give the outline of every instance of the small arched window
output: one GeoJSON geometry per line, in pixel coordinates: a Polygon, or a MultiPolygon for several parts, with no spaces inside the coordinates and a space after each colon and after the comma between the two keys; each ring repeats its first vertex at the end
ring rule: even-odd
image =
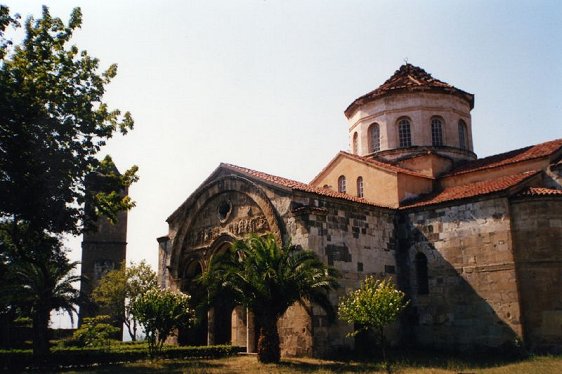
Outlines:
{"type": "Polygon", "coordinates": [[[380,131],[379,124],[377,123],[373,123],[369,128],[370,151],[371,152],[376,152],[380,151],[380,131]]]}
{"type": "Polygon", "coordinates": [[[338,178],[338,192],[345,193],[346,193],[346,179],[343,175],[338,178]]]}
{"type": "Polygon", "coordinates": [[[434,118],[431,121],[432,146],[442,146],[443,144],[442,124],[442,120],[439,118],[434,118]]]}
{"type": "Polygon", "coordinates": [[[468,139],[467,126],[465,122],[461,119],[458,123],[459,141],[459,147],[462,149],[468,149],[468,139]]]}
{"type": "Polygon", "coordinates": [[[410,125],[410,121],[405,118],[400,120],[398,124],[399,126],[399,145],[401,148],[405,147],[409,147],[412,145],[411,138],[410,125]]]}
{"type": "Polygon", "coordinates": [[[429,293],[428,276],[427,257],[422,253],[417,253],[415,257],[415,263],[417,286],[417,291],[418,295],[425,295],[429,293]]]}
{"type": "Polygon", "coordinates": [[[360,175],[357,179],[357,195],[358,197],[362,197],[364,196],[363,185],[363,179],[360,175]]]}
{"type": "Polygon", "coordinates": [[[358,154],[358,134],[356,131],[353,136],[352,149],[352,153],[357,154],[358,154]]]}

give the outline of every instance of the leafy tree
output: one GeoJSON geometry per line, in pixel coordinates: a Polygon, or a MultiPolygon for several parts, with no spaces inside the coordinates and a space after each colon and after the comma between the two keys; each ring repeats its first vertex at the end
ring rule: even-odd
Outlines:
{"type": "Polygon", "coordinates": [[[111,318],[107,315],[99,315],[92,318],[85,318],[81,326],[74,332],[71,340],[71,344],[74,344],[80,347],[102,347],[109,348],[112,336],[119,332],[119,328],[114,327],[109,323],[111,318]]]}
{"type": "Polygon", "coordinates": [[[0,233],[0,253],[3,267],[8,270],[0,277],[16,280],[10,283],[3,282],[3,286],[15,287],[13,298],[0,304],[3,310],[13,311],[16,306],[27,305],[33,315],[34,341],[34,354],[41,355],[48,352],[47,330],[50,310],[61,308],[71,310],[78,293],[71,284],[78,278],[69,275],[76,265],[68,261],[61,245],[61,233],[77,234],[94,226],[97,217],[103,215],[114,221],[118,211],[131,208],[134,204],[128,197],[118,193],[137,180],[137,166],[132,167],[122,175],[118,175],[110,157],[100,161],[95,157],[105,142],[117,132],[125,134],[134,126],[131,114],[109,109],[103,98],[105,88],[116,75],[116,64],[100,72],[99,61],[70,43],[75,30],[81,27],[82,15],[79,7],[73,10],[66,25],[61,19],[51,16],[47,7],[43,7],[42,17],[35,19],[29,16],[23,25],[26,34],[20,44],[14,44],[4,33],[9,27],[20,28],[18,17],[11,17],[6,6],[0,7],[0,233]],[[110,187],[88,196],[85,184],[88,176],[93,173],[112,171],[107,179],[110,187]],[[91,208],[88,213],[84,207],[87,200],[91,208]]]}
{"type": "Polygon", "coordinates": [[[36,358],[41,358],[49,353],[49,340],[48,329],[51,311],[56,310],[62,310],[67,311],[72,319],[73,313],[80,298],[80,293],[73,285],[80,280],[80,276],[72,275],[78,262],[69,262],[65,254],[55,247],[59,244],[58,240],[49,241],[45,238],[42,242],[43,247],[51,244],[52,248],[41,248],[40,255],[32,257],[28,256],[24,258],[18,255],[8,256],[4,255],[4,259],[9,257],[9,271],[6,275],[0,288],[0,299],[11,308],[17,307],[32,317],[33,341],[33,353],[36,358]]]}
{"type": "Polygon", "coordinates": [[[132,312],[144,328],[149,348],[150,355],[154,355],[160,352],[166,339],[174,334],[174,331],[180,328],[186,328],[190,326],[194,323],[194,311],[189,304],[190,296],[182,293],[176,292],[166,289],[162,289],[152,288],[133,301],[132,306],[132,312]]]}
{"type": "Polygon", "coordinates": [[[138,322],[131,310],[133,301],[145,293],[149,290],[157,287],[157,275],[144,260],[137,264],[131,262],[130,266],[126,267],[123,265],[118,269],[108,272],[105,276],[101,278],[97,287],[93,290],[92,294],[93,300],[109,312],[114,322],[122,325],[124,323],[133,341],[136,341],[138,326],[138,322]]]}
{"type": "Polygon", "coordinates": [[[383,360],[386,361],[384,327],[396,320],[403,309],[407,306],[409,302],[404,300],[405,294],[401,291],[397,290],[390,279],[378,280],[369,275],[362,283],[360,288],[353,291],[341,299],[338,308],[338,315],[340,319],[350,324],[354,324],[361,327],[353,331],[350,335],[353,336],[363,330],[367,330],[372,327],[378,335],[383,355],[383,360]]]}
{"type": "Polygon", "coordinates": [[[258,361],[263,362],[279,362],[280,356],[279,337],[277,327],[277,322],[290,306],[297,302],[309,301],[319,305],[333,318],[333,309],[326,292],[337,287],[337,273],[324,265],[314,252],[302,250],[292,246],[280,246],[272,234],[263,237],[252,235],[245,240],[237,241],[232,245],[231,250],[220,256],[213,259],[210,266],[201,278],[203,284],[207,286],[212,300],[220,295],[220,291],[229,293],[235,302],[251,309],[260,325],[258,344],[258,361]]]}
{"type": "MultiPolygon", "coordinates": [[[[0,194],[0,221],[12,223],[5,226],[16,248],[22,251],[30,250],[22,242],[29,232],[56,234],[67,233],[78,234],[84,228],[92,228],[83,205],[88,198],[92,203],[93,220],[99,215],[105,215],[114,220],[119,210],[131,208],[134,204],[128,197],[107,191],[86,197],[85,181],[88,174],[100,169],[107,169],[111,159],[101,162],[95,157],[102,145],[118,131],[125,135],[133,126],[133,119],[127,111],[123,116],[119,110],[110,110],[103,100],[106,85],[116,76],[117,66],[113,64],[103,72],[99,71],[99,61],[70,43],[74,31],[81,26],[82,16],[79,7],[73,10],[67,25],[60,19],[51,16],[47,7],[43,7],[42,17],[38,19],[29,18],[24,22],[25,36],[20,45],[14,45],[3,37],[8,25],[19,26],[3,6],[0,15],[0,194]],[[25,226],[26,232],[19,231],[25,226]]],[[[114,179],[118,191],[136,181],[137,168],[133,167],[114,179]]]]}

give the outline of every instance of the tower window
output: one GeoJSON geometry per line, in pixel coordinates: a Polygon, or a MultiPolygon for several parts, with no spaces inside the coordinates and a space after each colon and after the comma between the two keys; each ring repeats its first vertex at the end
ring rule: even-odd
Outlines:
{"type": "Polygon", "coordinates": [[[443,145],[442,124],[442,120],[438,118],[434,118],[431,122],[432,144],[434,146],[441,146],[443,145]]]}
{"type": "Polygon", "coordinates": [[[402,147],[409,147],[412,145],[411,138],[410,125],[410,121],[407,119],[401,119],[399,122],[399,146],[402,147]]]}
{"type": "Polygon", "coordinates": [[[462,149],[468,149],[468,145],[467,138],[468,138],[467,133],[467,126],[465,122],[461,119],[458,123],[459,139],[459,147],[462,149]]]}
{"type": "Polygon", "coordinates": [[[377,123],[373,123],[370,127],[369,129],[370,149],[371,152],[376,152],[380,151],[380,129],[378,124],[377,123]]]}
{"type": "Polygon", "coordinates": [[[356,131],[353,136],[352,153],[357,154],[358,154],[358,134],[356,131]]]}
{"type": "Polygon", "coordinates": [[[429,293],[428,277],[427,258],[423,253],[418,253],[415,257],[415,263],[417,286],[417,291],[418,295],[425,295],[429,293]]]}
{"type": "Polygon", "coordinates": [[[343,175],[338,178],[338,192],[345,193],[346,193],[346,179],[343,175]]]}
{"type": "Polygon", "coordinates": [[[364,196],[363,185],[363,179],[360,175],[357,179],[357,195],[358,197],[362,197],[364,196]]]}

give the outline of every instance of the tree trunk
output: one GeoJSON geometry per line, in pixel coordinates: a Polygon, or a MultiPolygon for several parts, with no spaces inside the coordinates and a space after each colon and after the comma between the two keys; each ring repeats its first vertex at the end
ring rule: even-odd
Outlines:
{"type": "Polygon", "coordinates": [[[258,317],[260,325],[260,333],[258,341],[258,361],[264,363],[278,363],[280,360],[280,344],[277,326],[277,319],[275,316],[267,315],[262,315],[258,317]]]}
{"type": "Polygon", "coordinates": [[[383,361],[386,362],[386,356],[384,331],[384,328],[380,326],[379,331],[380,341],[382,352],[383,357],[383,361]]]}
{"type": "Polygon", "coordinates": [[[33,356],[35,361],[39,362],[43,360],[49,353],[49,332],[48,327],[50,316],[50,311],[43,308],[39,308],[34,312],[33,319],[33,356]]]}

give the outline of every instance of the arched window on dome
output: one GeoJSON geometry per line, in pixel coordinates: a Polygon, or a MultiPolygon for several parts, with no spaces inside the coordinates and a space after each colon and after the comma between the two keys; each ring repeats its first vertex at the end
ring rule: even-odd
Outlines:
{"type": "Polygon", "coordinates": [[[461,119],[458,123],[459,141],[459,147],[462,149],[468,149],[468,137],[467,126],[465,122],[461,119]]]}
{"type": "Polygon", "coordinates": [[[378,123],[373,123],[369,128],[369,137],[370,147],[369,145],[370,152],[376,152],[380,151],[380,128],[378,123]]]}
{"type": "Polygon", "coordinates": [[[442,146],[443,144],[443,138],[442,125],[443,121],[439,118],[432,118],[431,123],[432,145],[435,146],[442,146]]]}
{"type": "Polygon", "coordinates": [[[417,284],[417,295],[425,295],[429,293],[428,275],[427,258],[422,252],[416,254],[415,259],[416,278],[417,284]]]}
{"type": "Polygon", "coordinates": [[[401,148],[406,147],[410,147],[412,144],[411,138],[410,123],[409,119],[405,118],[399,120],[398,124],[399,128],[399,145],[401,148]]]}
{"type": "Polygon", "coordinates": [[[357,179],[357,195],[358,197],[362,197],[364,196],[363,183],[363,179],[360,175],[357,179]]]}
{"type": "Polygon", "coordinates": [[[341,175],[338,179],[338,192],[342,193],[346,193],[346,180],[345,176],[341,175]]]}
{"type": "Polygon", "coordinates": [[[352,153],[354,154],[358,154],[358,134],[356,131],[353,136],[352,149],[352,153]]]}

